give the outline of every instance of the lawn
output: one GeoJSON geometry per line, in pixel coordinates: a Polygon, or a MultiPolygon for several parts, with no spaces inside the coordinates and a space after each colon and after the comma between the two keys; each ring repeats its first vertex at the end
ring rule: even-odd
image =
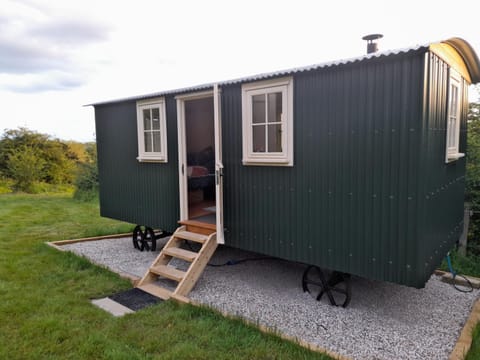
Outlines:
{"type": "Polygon", "coordinates": [[[265,334],[239,320],[230,320],[213,311],[168,301],[121,318],[115,318],[90,304],[90,299],[105,296],[132,286],[129,282],[110,272],[72,254],[60,252],[43,244],[49,241],[101,235],[132,231],[132,225],[101,218],[96,203],[75,202],[69,194],[43,195],[19,195],[5,194],[0,197],[0,359],[188,359],[330,359],[325,355],[313,352],[271,334],[265,334]]]}

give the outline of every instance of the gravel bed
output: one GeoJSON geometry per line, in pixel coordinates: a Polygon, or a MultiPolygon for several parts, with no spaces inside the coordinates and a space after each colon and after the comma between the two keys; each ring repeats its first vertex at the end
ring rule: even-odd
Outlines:
{"type": "MultiPolygon", "coordinates": [[[[207,267],[190,296],[193,300],[217,309],[269,327],[285,334],[355,359],[447,359],[453,348],[475,300],[479,297],[478,289],[471,293],[460,293],[434,275],[423,289],[416,289],[394,284],[352,277],[352,301],[346,309],[329,305],[326,299],[318,302],[307,293],[302,293],[301,278],[306,265],[271,259],[245,262],[234,266],[207,267]]],[[[140,252],[134,249],[129,238],[65,244],[63,248],[84,256],[117,272],[124,272],[141,277],[159,252],[140,252]]],[[[210,263],[220,264],[232,259],[254,258],[260,255],[220,246],[210,263]]]]}

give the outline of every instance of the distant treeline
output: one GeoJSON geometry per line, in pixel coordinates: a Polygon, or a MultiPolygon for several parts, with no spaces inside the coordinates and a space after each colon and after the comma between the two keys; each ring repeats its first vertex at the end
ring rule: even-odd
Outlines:
{"type": "Polygon", "coordinates": [[[95,142],[83,143],[72,141],[65,141],[21,127],[22,128],[5,130],[0,139],[0,192],[7,192],[11,191],[33,193],[45,191],[54,188],[60,188],[65,185],[71,187],[76,186],[76,196],[80,198],[93,198],[96,194],[98,186],[96,159],[96,146],[95,142]],[[88,194],[83,193],[86,189],[88,194]]]}

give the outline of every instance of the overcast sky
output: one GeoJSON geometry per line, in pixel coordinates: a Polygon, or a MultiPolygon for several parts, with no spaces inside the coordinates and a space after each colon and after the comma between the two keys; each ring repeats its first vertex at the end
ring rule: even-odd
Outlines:
{"type": "Polygon", "coordinates": [[[360,37],[370,33],[381,33],[385,36],[379,44],[381,50],[401,48],[459,36],[468,41],[480,56],[480,26],[478,22],[480,4],[479,0],[449,1],[440,0],[428,1],[305,1],[301,0],[181,1],[132,1],[0,0],[0,131],[23,126],[67,140],[94,141],[94,109],[82,105],[98,101],[148,93],[234,78],[248,75],[364,55],[366,46],[360,37]]]}

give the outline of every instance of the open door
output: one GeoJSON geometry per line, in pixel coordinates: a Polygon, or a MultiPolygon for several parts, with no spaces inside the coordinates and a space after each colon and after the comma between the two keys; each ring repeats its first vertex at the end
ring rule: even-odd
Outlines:
{"type": "Polygon", "coordinates": [[[179,156],[180,221],[192,221],[215,227],[217,234],[217,243],[224,243],[223,228],[223,171],[221,143],[220,93],[216,85],[212,91],[201,92],[177,96],[177,109],[179,156]]]}
{"type": "Polygon", "coordinates": [[[223,171],[221,125],[221,95],[217,84],[215,84],[213,93],[214,99],[214,115],[215,149],[215,167],[216,189],[216,222],[217,242],[224,245],[224,236],[223,213],[223,171]]]}

